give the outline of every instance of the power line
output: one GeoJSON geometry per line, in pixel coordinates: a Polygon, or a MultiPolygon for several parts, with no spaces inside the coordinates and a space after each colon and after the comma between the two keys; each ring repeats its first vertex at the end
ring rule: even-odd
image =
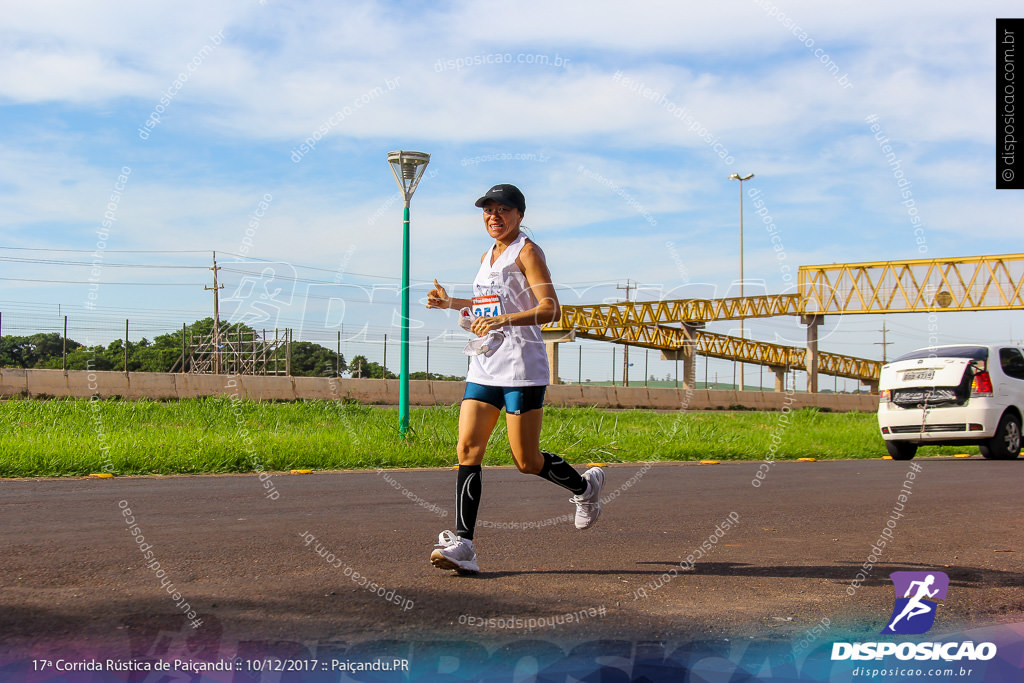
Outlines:
{"type": "Polygon", "coordinates": [[[103,262],[98,263],[86,261],[72,261],[52,259],[37,259],[0,256],[0,261],[8,262],[33,263],[52,265],[68,265],[94,267],[100,265],[105,268],[110,267],[119,267],[165,269],[194,269],[199,270],[205,268],[201,266],[169,265],[165,264],[135,264],[103,262]]]}
{"type": "MultiPolygon", "coordinates": [[[[0,246],[0,250],[39,251],[46,252],[69,253],[95,253],[98,249],[71,249],[49,248],[14,247],[6,246],[0,246]]],[[[122,250],[104,249],[103,253],[149,253],[164,254],[187,253],[195,253],[200,254],[207,253],[208,250],[122,250]]]]}
{"type": "MultiPolygon", "coordinates": [[[[143,282],[115,282],[103,281],[99,284],[106,285],[145,286],[175,286],[190,287],[201,286],[201,283],[165,283],[143,282]]],[[[55,284],[70,284],[83,285],[96,284],[95,282],[83,281],[57,280],[0,277],[0,280],[9,281],[42,283],[55,284]]]]}
{"type": "MultiPolygon", "coordinates": [[[[248,256],[226,251],[221,252],[241,259],[245,262],[260,263],[282,263],[283,261],[248,256]]],[[[344,271],[341,275],[400,281],[399,277],[369,274],[350,271],[344,271]]],[[[606,279],[598,281],[582,281],[559,283],[558,287],[569,287],[581,285],[604,284],[611,286],[615,283],[606,279]]],[[[338,275],[338,270],[313,266],[289,263],[291,267],[298,269],[326,272],[338,275]]],[[[453,285],[471,285],[471,282],[449,282],[453,285]]],[[[432,285],[432,279],[424,279],[420,284],[432,285]]],[[[330,284],[341,284],[333,280],[330,284]]],[[[226,271],[231,269],[224,267],[226,271]]]]}
{"type": "MultiPolygon", "coordinates": [[[[119,312],[129,313],[133,316],[157,316],[164,317],[169,313],[178,313],[193,315],[206,309],[199,307],[187,309],[157,308],[104,306],[101,310],[112,313],[119,312]]],[[[19,310],[24,309],[33,314],[45,316],[47,314],[40,312],[42,307],[58,307],[68,305],[61,302],[20,301],[6,300],[0,300],[0,311],[8,312],[12,310],[19,310]]],[[[92,310],[89,314],[92,318],[102,314],[92,310]]],[[[124,316],[119,314],[119,318],[123,320],[124,316]]]]}
{"type": "MultiPolygon", "coordinates": [[[[236,268],[222,266],[222,271],[245,275],[250,272],[237,267],[246,264],[263,264],[284,263],[293,269],[330,273],[336,276],[333,280],[327,280],[304,277],[295,277],[289,279],[306,284],[355,284],[338,281],[338,275],[396,282],[400,282],[400,277],[350,271],[339,273],[337,269],[327,268],[284,261],[247,256],[231,252],[221,251],[242,260],[237,262],[228,262],[236,268]]],[[[183,270],[207,270],[207,266],[195,265],[145,264],[109,262],[75,261],[70,260],[0,256],[0,262],[41,264],[46,265],[94,267],[100,265],[105,268],[133,268],[183,270]]],[[[209,253],[201,250],[119,250],[105,249],[102,253],[139,254],[186,254],[209,253]]],[[[96,249],[78,249],[11,247],[0,246],[0,250],[27,251],[54,253],[95,253],[96,249]]],[[[77,281],[48,280],[21,278],[0,278],[0,280],[49,283],[58,284],[90,284],[77,281]]],[[[605,284],[612,286],[612,282],[606,281],[586,281],[559,283],[559,287],[573,287],[582,285],[605,284]]],[[[451,282],[451,286],[470,286],[471,282],[451,282]]],[[[430,286],[431,280],[425,279],[413,285],[430,286]]],[[[139,283],[123,283],[131,285],[139,283]]]]}

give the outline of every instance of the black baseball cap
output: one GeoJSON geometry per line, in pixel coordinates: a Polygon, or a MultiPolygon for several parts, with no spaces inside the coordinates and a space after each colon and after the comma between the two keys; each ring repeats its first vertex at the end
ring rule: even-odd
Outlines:
{"type": "Polygon", "coordinates": [[[525,214],[525,198],[523,194],[516,186],[509,184],[499,184],[492,187],[480,198],[475,203],[475,207],[481,207],[489,200],[493,200],[499,203],[512,208],[518,209],[520,213],[525,214]]]}

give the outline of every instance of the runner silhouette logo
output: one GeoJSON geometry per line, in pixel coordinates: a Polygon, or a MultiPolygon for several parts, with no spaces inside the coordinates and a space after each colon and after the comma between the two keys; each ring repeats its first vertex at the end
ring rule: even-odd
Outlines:
{"type": "Polygon", "coordinates": [[[937,600],[945,600],[949,582],[949,578],[945,573],[937,571],[919,572],[907,572],[891,572],[890,577],[893,582],[896,596],[895,605],[887,626],[879,633],[909,635],[922,634],[928,631],[934,623],[937,607],[937,600]]]}

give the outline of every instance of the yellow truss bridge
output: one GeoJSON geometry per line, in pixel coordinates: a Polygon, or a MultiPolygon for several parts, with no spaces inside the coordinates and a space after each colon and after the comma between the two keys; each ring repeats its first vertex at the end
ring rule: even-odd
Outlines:
{"type": "Polygon", "coordinates": [[[882,362],[824,352],[817,349],[817,329],[824,315],[1024,309],[1024,253],[1007,255],[805,266],[798,268],[798,293],[715,299],[692,299],[575,306],[563,305],[561,321],[545,327],[553,382],[557,381],[557,343],[576,336],[662,350],[664,357],[684,360],[684,385],[693,387],[695,355],[769,366],[776,374],[776,389],[780,391],[785,370],[798,367],[808,372],[808,391],[816,391],[818,373],[860,380],[876,392],[882,362]],[[807,348],[779,345],[706,332],[701,329],[708,321],[797,315],[807,327],[807,348]]]}

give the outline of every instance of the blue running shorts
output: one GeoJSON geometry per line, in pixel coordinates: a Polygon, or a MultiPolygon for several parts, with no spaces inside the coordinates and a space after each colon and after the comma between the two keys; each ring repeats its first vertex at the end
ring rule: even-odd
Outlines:
{"type": "Polygon", "coordinates": [[[464,398],[484,402],[494,406],[500,410],[504,408],[507,413],[518,415],[528,411],[542,408],[545,394],[546,386],[504,387],[483,385],[467,381],[464,398]]]}

